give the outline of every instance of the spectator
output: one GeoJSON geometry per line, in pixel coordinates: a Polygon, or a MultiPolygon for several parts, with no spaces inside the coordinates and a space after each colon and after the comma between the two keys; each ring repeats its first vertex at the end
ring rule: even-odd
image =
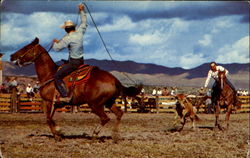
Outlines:
{"type": "Polygon", "coordinates": [[[168,92],[167,87],[164,87],[164,88],[162,92],[163,97],[164,96],[168,96],[169,94],[169,90],[168,92]]]}
{"type": "Polygon", "coordinates": [[[7,93],[7,88],[5,84],[6,83],[2,83],[2,85],[0,87],[0,92],[3,93],[7,93]]]}
{"type": "Polygon", "coordinates": [[[33,88],[34,93],[38,93],[39,91],[40,86],[38,81],[37,81],[33,88]]]}
{"type": "Polygon", "coordinates": [[[144,95],[145,93],[145,91],[143,87],[141,90],[141,95],[144,95]]]}
{"type": "Polygon", "coordinates": [[[17,89],[17,95],[20,96],[23,92],[24,91],[21,84],[18,84],[17,89]]]}
{"type": "Polygon", "coordinates": [[[202,86],[198,91],[198,95],[200,96],[204,96],[205,92],[204,88],[202,86]]]}
{"type": "Polygon", "coordinates": [[[17,87],[18,83],[17,84],[16,78],[13,78],[13,79],[9,81],[9,90],[12,91],[12,89],[17,87]]]}
{"type": "Polygon", "coordinates": [[[152,92],[152,95],[155,96],[156,96],[157,92],[155,87],[152,92]]]}
{"type": "Polygon", "coordinates": [[[210,97],[211,97],[211,89],[208,90],[206,95],[210,97]]]}
{"type": "Polygon", "coordinates": [[[208,97],[205,102],[205,103],[207,110],[208,115],[209,114],[213,113],[213,109],[212,102],[210,97],[208,97]]]}
{"type": "Polygon", "coordinates": [[[27,84],[29,85],[26,87],[26,92],[28,97],[31,102],[32,100],[32,99],[34,96],[33,88],[32,88],[31,84],[27,84]]]}
{"type": "Polygon", "coordinates": [[[243,96],[248,96],[249,94],[250,93],[246,90],[245,89],[242,93],[243,96]]]}
{"type": "Polygon", "coordinates": [[[178,92],[176,87],[171,87],[171,94],[172,96],[177,94],[177,92],[178,92]]]}
{"type": "Polygon", "coordinates": [[[157,96],[162,96],[162,91],[159,87],[156,93],[157,96]]]}

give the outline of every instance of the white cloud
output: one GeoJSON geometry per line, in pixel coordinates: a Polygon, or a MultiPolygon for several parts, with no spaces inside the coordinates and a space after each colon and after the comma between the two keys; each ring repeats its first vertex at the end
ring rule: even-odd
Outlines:
{"type": "Polygon", "coordinates": [[[142,35],[138,34],[130,35],[129,40],[132,43],[138,44],[144,46],[159,44],[161,44],[165,42],[166,40],[165,35],[158,31],[154,31],[153,33],[149,33],[143,34],[142,35]]]}
{"type": "Polygon", "coordinates": [[[171,19],[170,21],[172,24],[171,29],[172,29],[176,30],[173,32],[178,33],[185,32],[189,30],[190,22],[186,21],[183,20],[178,18],[173,18],[175,19],[171,19]]]}
{"type": "Polygon", "coordinates": [[[232,17],[226,16],[222,16],[224,17],[215,18],[217,19],[212,20],[212,25],[211,23],[212,28],[211,33],[215,34],[221,31],[222,30],[227,29],[231,27],[233,27],[234,23],[231,18],[232,17]]]}
{"type": "MultiPolygon", "coordinates": [[[[95,21],[100,21],[104,20],[110,16],[106,13],[104,12],[96,12],[98,13],[93,13],[91,14],[95,21]]],[[[90,20],[89,21],[91,20],[90,17],[86,17],[90,20]]]]}
{"type": "Polygon", "coordinates": [[[182,56],[179,59],[181,68],[182,67],[188,69],[188,68],[192,68],[198,65],[200,65],[205,62],[206,62],[206,60],[203,54],[199,53],[200,54],[188,53],[190,54],[186,54],[182,56]]]}
{"type": "Polygon", "coordinates": [[[14,27],[10,24],[2,24],[1,27],[1,45],[4,46],[8,46],[20,44],[24,42],[27,42],[29,39],[25,33],[22,28],[14,27]]]}
{"type": "Polygon", "coordinates": [[[207,46],[211,45],[212,41],[212,36],[208,34],[205,34],[203,37],[203,39],[199,40],[198,41],[199,44],[203,46],[207,46]]]}
{"type": "Polygon", "coordinates": [[[115,18],[113,22],[113,24],[107,24],[100,27],[100,31],[105,32],[109,32],[120,31],[129,30],[135,28],[136,24],[133,23],[130,18],[126,16],[122,16],[122,17],[115,18]]]}
{"type": "Polygon", "coordinates": [[[129,41],[131,44],[138,44],[142,46],[152,46],[153,45],[167,44],[167,41],[172,39],[171,38],[175,38],[177,36],[181,35],[182,33],[185,32],[189,30],[189,22],[182,21],[184,20],[176,18],[175,19],[158,19],[156,20],[154,19],[153,21],[151,18],[150,20],[141,21],[141,22],[137,23],[136,28],[137,28],[136,31],[137,31],[136,33],[133,34],[130,34],[129,41]],[[137,32],[141,32],[141,33],[137,33],[137,32]]]}
{"type": "Polygon", "coordinates": [[[29,14],[31,15],[12,13],[8,14],[5,14],[5,16],[6,20],[2,22],[1,27],[1,44],[4,46],[18,45],[22,45],[30,42],[36,37],[40,38],[40,40],[44,43],[48,43],[50,42],[55,38],[63,37],[61,36],[64,34],[64,30],[62,30],[59,26],[63,24],[63,22],[67,20],[68,19],[73,19],[73,17],[77,17],[70,14],[65,15],[60,13],[40,12],[35,12],[37,13],[29,14]]]}
{"type": "Polygon", "coordinates": [[[218,54],[219,54],[216,60],[217,62],[224,63],[248,63],[250,62],[249,53],[249,36],[246,36],[237,41],[233,44],[231,45],[227,45],[220,49],[219,48],[218,54]]]}
{"type": "MultiPolygon", "coordinates": [[[[186,21],[178,18],[147,18],[146,20],[134,21],[124,14],[125,12],[119,12],[121,8],[115,8],[119,11],[111,14],[104,12],[93,12],[94,21],[98,23],[98,27],[101,32],[113,58],[116,60],[132,60],[138,62],[149,63],[153,63],[171,67],[178,67],[191,68],[199,65],[213,58],[223,62],[249,62],[249,53],[249,36],[245,37],[231,45],[224,45],[249,34],[248,27],[244,24],[237,23],[237,17],[225,16],[218,18],[203,20],[186,21]],[[108,24],[105,22],[114,19],[108,24]],[[217,52],[216,57],[212,52],[217,52]],[[199,52],[195,54],[189,52],[199,52]]],[[[7,46],[14,45],[18,46],[26,44],[32,41],[35,36],[39,37],[42,45],[46,46],[55,38],[60,39],[65,34],[65,30],[58,28],[66,20],[70,19],[76,22],[77,14],[72,14],[52,12],[35,12],[32,14],[24,14],[6,13],[2,15],[1,28],[1,46],[7,46]]],[[[93,25],[89,25],[86,33],[84,36],[85,58],[109,59],[105,51],[93,25]]],[[[142,7],[137,6],[125,7],[127,9],[136,9],[145,10],[150,9],[154,10],[151,3],[141,3],[142,7]]],[[[67,58],[67,51],[60,53],[51,53],[52,57],[58,60],[62,58],[67,58]]],[[[88,24],[92,23],[88,15],[88,24]]],[[[80,23],[80,19],[78,19],[78,24],[80,23]]],[[[163,8],[167,6],[160,6],[163,8]]]]}

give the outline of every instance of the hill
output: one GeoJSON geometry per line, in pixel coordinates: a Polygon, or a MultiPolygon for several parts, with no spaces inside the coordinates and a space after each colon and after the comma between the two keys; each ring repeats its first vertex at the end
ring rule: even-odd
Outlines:
{"type": "MultiPolygon", "coordinates": [[[[86,64],[93,65],[97,66],[102,69],[110,72],[114,74],[121,82],[126,83],[131,83],[121,72],[125,72],[132,79],[138,82],[149,85],[187,86],[199,87],[203,85],[205,81],[206,76],[209,69],[209,63],[205,63],[197,67],[190,69],[185,69],[177,67],[176,68],[172,68],[154,64],[141,63],[137,63],[133,61],[114,61],[104,60],[88,59],[84,61],[86,64]]],[[[229,70],[230,74],[230,80],[235,84],[237,88],[249,89],[249,63],[245,64],[231,63],[233,64],[220,64],[229,70]]],[[[3,64],[4,71],[3,72],[4,76],[36,76],[34,65],[30,65],[25,67],[21,67],[21,68],[17,66],[12,63],[4,61],[3,64]]],[[[59,62],[56,63],[60,65],[63,62],[59,62]]]]}

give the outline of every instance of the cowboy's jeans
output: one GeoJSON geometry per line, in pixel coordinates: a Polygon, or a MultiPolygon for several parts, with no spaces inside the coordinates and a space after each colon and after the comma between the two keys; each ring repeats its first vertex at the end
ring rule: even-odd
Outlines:
{"type": "Polygon", "coordinates": [[[76,70],[80,65],[84,64],[84,62],[83,58],[78,59],[74,59],[70,58],[68,63],[64,65],[61,69],[56,72],[54,76],[55,82],[55,86],[59,92],[62,97],[67,97],[67,89],[64,82],[63,83],[63,78],[70,74],[72,72],[76,70]]]}

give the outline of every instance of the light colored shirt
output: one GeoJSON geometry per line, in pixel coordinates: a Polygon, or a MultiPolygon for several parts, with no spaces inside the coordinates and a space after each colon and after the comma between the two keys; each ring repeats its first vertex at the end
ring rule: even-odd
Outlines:
{"type": "Polygon", "coordinates": [[[17,82],[18,81],[14,80],[10,83],[10,86],[15,86],[16,87],[17,86],[17,82]]]}
{"type": "Polygon", "coordinates": [[[209,70],[206,81],[205,82],[204,88],[205,87],[207,87],[211,78],[212,78],[216,80],[218,79],[218,73],[221,72],[225,71],[226,76],[228,74],[228,70],[221,66],[216,66],[216,71],[209,70]]]}
{"type": "Polygon", "coordinates": [[[27,86],[29,87],[26,87],[26,92],[29,93],[33,92],[33,88],[31,86],[27,86]]]}
{"type": "Polygon", "coordinates": [[[175,90],[171,90],[171,94],[170,92],[171,95],[175,95],[175,90]]]}
{"type": "Polygon", "coordinates": [[[157,90],[157,95],[160,96],[162,95],[162,91],[161,90],[157,90]]]}
{"type": "Polygon", "coordinates": [[[84,48],[83,47],[83,35],[86,31],[87,25],[87,20],[86,13],[82,11],[80,11],[81,23],[77,29],[73,32],[71,32],[67,34],[57,43],[55,42],[53,46],[53,48],[55,51],[59,51],[65,48],[68,48],[69,52],[69,57],[74,59],[78,59],[83,57],[84,48]]]}
{"type": "Polygon", "coordinates": [[[157,92],[155,88],[154,90],[153,88],[152,95],[156,95],[157,92]]]}
{"type": "Polygon", "coordinates": [[[207,100],[206,98],[205,104],[208,105],[212,104],[212,102],[210,98],[208,98],[207,100]]]}

